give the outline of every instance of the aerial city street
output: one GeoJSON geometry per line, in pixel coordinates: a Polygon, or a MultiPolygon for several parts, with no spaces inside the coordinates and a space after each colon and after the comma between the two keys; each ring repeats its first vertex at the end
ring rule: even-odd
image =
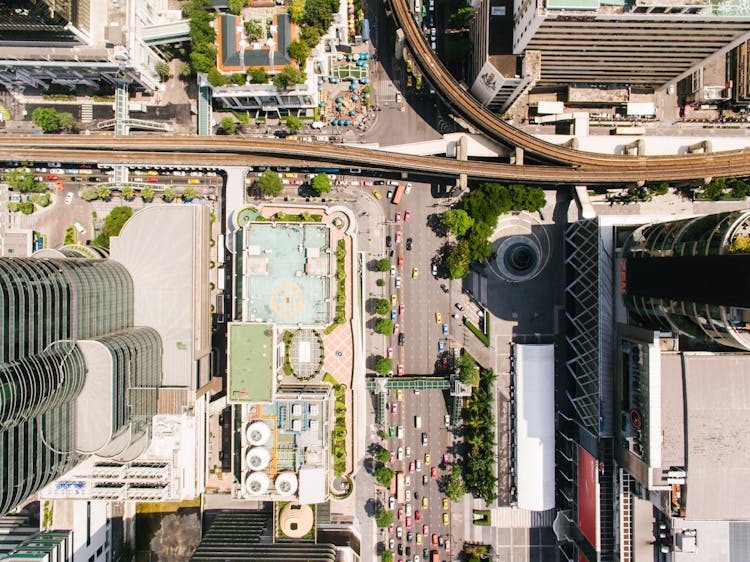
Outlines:
{"type": "Polygon", "coordinates": [[[577,0],[0,0],[0,560],[48,562],[734,562],[750,560],[750,433],[750,148],[750,6],[736,0],[598,2],[577,0]]]}

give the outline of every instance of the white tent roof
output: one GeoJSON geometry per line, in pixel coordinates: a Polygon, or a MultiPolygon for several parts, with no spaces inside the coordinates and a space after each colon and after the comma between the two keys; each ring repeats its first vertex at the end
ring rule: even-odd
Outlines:
{"type": "Polygon", "coordinates": [[[520,508],[536,511],[544,511],[555,507],[554,455],[555,451],[554,424],[554,345],[515,345],[517,455],[516,456],[517,492],[517,503],[520,508]]]}
{"type": "Polygon", "coordinates": [[[327,488],[326,473],[323,467],[316,467],[304,465],[299,470],[299,503],[306,504],[313,504],[322,503],[326,500],[327,494],[327,488]]]}

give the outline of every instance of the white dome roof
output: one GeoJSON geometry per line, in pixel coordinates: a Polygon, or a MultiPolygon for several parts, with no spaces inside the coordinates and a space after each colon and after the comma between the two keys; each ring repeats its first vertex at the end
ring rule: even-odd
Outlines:
{"type": "Polygon", "coordinates": [[[292,495],[297,491],[298,485],[298,481],[296,475],[291,472],[282,472],[275,478],[275,487],[278,494],[283,495],[292,495]]]}
{"type": "Polygon", "coordinates": [[[245,489],[248,494],[253,495],[262,495],[267,492],[270,484],[270,480],[266,473],[260,472],[255,472],[248,474],[245,484],[245,489]]]}
{"type": "Polygon", "coordinates": [[[254,471],[263,470],[267,467],[270,461],[270,454],[266,448],[262,447],[255,447],[248,450],[246,454],[246,462],[249,469],[254,471]]]}
{"type": "Polygon", "coordinates": [[[264,445],[268,440],[270,438],[271,432],[267,424],[262,421],[256,421],[248,425],[246,432],[246,436],[249,443],[254,446],[264,445]]]}

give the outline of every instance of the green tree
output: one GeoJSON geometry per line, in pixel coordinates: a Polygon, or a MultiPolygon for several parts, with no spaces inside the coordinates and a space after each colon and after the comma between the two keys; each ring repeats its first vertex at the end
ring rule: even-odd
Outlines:
{"type": "Polygon", "coordinates": [[[331,191],[331,186],[330,179],[326,173],[320,173],[315,175],[312,179],[310,183],[311,188],[315,191],[317,195],[321,195],[327,193],[331,191]]]}
{"type": "Polygon", "coordinates": [[[26,215],[33,214],[35,208],[33,203],[29,201],[22,201],[18,203],[18,211],[26,215]]]}
{"type": "Polygon", "coordinates": [[[246,21],[244,24],[245,33],[249,41],[257,41],[263,38],[264,34],[265,34],[263,26],[256,20],[252,20],[250,21],[246,21]]]}
{"type": "Polygon", "coordinates": [[[293,66],[289,65],[282,68],[280,72],[274,76],[273,81],[274,86],[278,89],[281,90],[291,87],[295,85],[304,83],[306,79],[306,74],[301,70],[293,66]]]}
{"type": "Polygon", "coordinates": [[[475,11],[469,6],[464,6],[450,14],[448,21],[448,28],[454,30],[462,30],[467,29],[475,11]]]}
{"type": "Polygon", "coordinates": [[[187,79],[191,77],[194,73],[192,66],[187,62],[181,62],[179,65],[179,76],[183,79],[187,79]]]}
{"type": "Polygon", "coordinates": [[[649,186],[649,191],[654,195],[666,195],[669,191],[669,183],[660,183],[660,184],[649,186]]]}
{"type": "Polygon", "coordinates": [[[386,284],[384,279],[381,278],[376,280],[376,284],[378,287],[382,287],[386,284]]]}
{"type": "Polygon", "coordinates": [[[289,43],[288,52],[291,58],[298,62],[301,68],[305,68],[306,62],[311,53],[311,48],[307,43],[301,40],[294,40],[289,43]]]}
{"type": "Polygon", "coordinates": [[[374,456],[377,461],[384,464],[390,461],[390,452],[380,445],[374,456]]]}
{"type": "Polygon", "coordinates": [[[279,174],[271,170],[265,170],[255,183],[255,185],[264,195],[273,196],[279,195],[283,190],[283,184],[279,175],[279,174]]]}
{"type": "Polygon", "coordinates": [[[300,118],[293,115],[289,115],[286,119],[286,125],[292,134],[296,133],[302,128],[303,124],[300,118]]]}
{"type": "Polygon", "coordinates": [[[43,192],[46,188],[44,184],[35,180],[33,173],[15,169],[8,172],[5,176],[5,181],[11,190],[23,192],[43,192]]]}
{"type": "Polygon", "coordinates": [[[96,188],[97,190],[97,194],[98,198],[106,201],[110,199],[112,194],[111,189],[105,185],[101,185],[96,188]]]}
{"type": "Polygon", "coordinates": [[[47,207],[51,201],[49,193],[34,193],[27,198],[30,202],[41,207],[47,207]]]}
{"type": "MultiPolygon", "coordinates": [[[[393,513],[385,509],[380,508],[376,514],[376,525],[380,528],[387,528],[392,524],[393,520],[393,513]]],[[[385,469],[388,470],[392,473],[389,469],[385,469]]]]}
{"type": "MultiPolygon", "coordinates": [[[[394,475],[394,471],[387,467],[381,465],[376,468],[375,473],[375,479],[381,486],[385,487],[389,487],[394,475]]],[[[387,524],[390,525],[390,522],[387,524]]]]}
{"type": "Polygon", "coordinates": [[[208,73],[212,68],[215,68],[215,58],[211,58],[208,54],[197,51],[193,51],[190,55],[190,59],[193,69],[198,72],[208,73]]]}
{"type": "Polygon", "coordinates": [[[211,68],[207,72],[207,78],[210,84],[215,87],[219,87],[224,86],[230,83],[231,79],[223,75],[215,66],[211,66],[211,68]]]}
{"type": "Polygon", "coordinates": [[[32,120],[34,124],[42,129],[44,133],[55,133],[59,132],[60,128],[59,116],[56,110],[52,108],[46,108],[38,107],[32,113],[32,120]]]}
{"type": "Polygon", "coordinates": [[[380,315],[387,315],[390,311],[390,302],[386,299],[378,299],[375,304],[375,312],[380,315]]]}
{"type": "Polygon", "coordinates": [[[458,359],[456,363],[456,367],[459,373],[459,379],[465,384],[475,387],[479,384],[479,370],[475,361],[468,353],[464,352],[458,359]]]}
{"type": "Polygon", "coordinates": [[[375,370],[378,374],[382,376],[386,376],[393,371],[393,363],[390,359],[380,356],[375,360],[375,370]]]}
{"type": "Polygon", "coordinates": [[[392,551],[388,550],[384,550],[381,555],[381,562],[393,562],[393,555],[392,551]]]}
{"type": "Polygon", "coordinates": [[[256,84],[264,84],[268,82],[268,77],[267,73],[264,68],[256,67],[250,69],[248,73],[251,78],[251,83],[256,84]]]}
{"type": "Polygon", "coordinates": [[[167,202],[168,203],[173,201],[176,197],[176,190],[170,187],[166,187],[163,192],[161,196],[163,201],[167,202]]]}
{"type": "Polygon", "coordinates": [[[297,24],[301,23],[304,16],[305,8],[305,0],[292,0],[289,9],[289,14],[292,21],[297,24]]]}
{"type": "Polygon", "coordinates": [[[308,45],[312,49],[316,47],[320,40],[321,35],[319,30],[314,27],[307,26],[303,27],[300,33],[300,39],[308,45]]]}
{"type": "Polygon", "coordinates": [[[376,322],[375,331],[378,333],[385,335],[389,335],[393,334],[394,328],[394,322],[387,318],[381,318],[376,322]]]}
{"type": "Polygon", "coordinates": [[[61,129],[67,132],[72,132],[76,131],[78,127],[78,123],[72,113],[68,112],[59,112],[58,117],[59,125],[61,129]]]}
{"type": "Polygon", "coordinates": [[[451,279],[460,279],[464,277],[468,274],[468,269],[471,262],[471,257],[469,251],[469,244],[464,240],[459,240],[457,243],[449,246],[446,254],[445,265],[448,271],[448,277],[451,279]]]}
{"type": "Polygon", "coordinates": [[[387,258],[382,258],[382,259],[376,261],[375,267],[376,271],[381,272],[388,272],[390,269],[391,265],[391,261],[387,258]]]}
{"type": "Polygon", "coordinates": [[[245,3],[244,0],[228,0],[228,8],[229,12],[235,15],[239,15],[245,3]]]}
{"type": "Polygon", "coordinates": [[[189,202],[196,198],[197,194],[195,189],[191,187],[187,187],[187,188],[183,190],[181,197],[183,201],[188,202],[189,202]]]}
{"type": "Polygon", "coordinates": [[[446,486],[445,493],[449,500],[454,501],[459,501],[467,492],[465,483],[464,483],[461,469],[458,465],[454,464],[446,486]]]}
{"type": "Polygon", "coordinates": [[[223,117],[220,122],[220,127],[223,132],[228,135],[233,135],[236,131],[236,124],[234,120],[230,117],[223,117]]]}
{"type": "Polygon", "coordinates": [[[135,189],[131,186],[124,186],[121,191],[121,194],[123,198],[129,201],[133,199],[135,196],[135,189]]]}
{"type": "Polygon", "coordinates": [[[166,61],[160,60],[155,63],[155,70],[162,80],[166,80],[170,78],[170,70],[169,65],[166,61]]]}
{"type": "Polygon", "coordinates": [[[148,186],[147,186],[142,189],[140,193],[142,198],[144,202],[150,202],[154,199],[155,193],[154,189],[148,186]]]}
{"type": "Polygon", "coordinates": [[[85,201],[91,201],[95,200],[99,198],[98,191],[96,188],[86,188],[80,193],[80,197],[85,201]]]}
{"type": "Polygon", "coordinates": [[[246,84],[246,80],[247,80],[246,74],[240,73],[233,73],[231,77],[231,81],[236,85],[239,86],[243,86],[246,84]]]}
{"type": "Polygon", "coordinates": [[[327,31],[333,20],[333,14],[338,8],[338,3],[332,0],[306,0],[303,21],[306,25],[314,27],[323,32],[327,31]]]}
{"type": "Polygon", "coordinates": [[[448,209],[443,214],[443,222],[450,232],[457,237],[461,237],[474,225],[474,220],[463,209],[448,209]]]}
{"type": "Polygon", "coordinates": [[[110,242],[110,238],[118,235],[125,223],[132,215],[133,211],[131,207],[125,206],[118,206],[113,209],[105,219],[104,224],[100,233],[94,240],[94,244],[101,247],[109,248],[110,242]]]}

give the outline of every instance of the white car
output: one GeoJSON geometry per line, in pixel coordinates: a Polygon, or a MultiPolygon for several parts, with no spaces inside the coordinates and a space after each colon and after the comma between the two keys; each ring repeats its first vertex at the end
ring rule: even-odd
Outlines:
{"type": "Polygon", "coordinates": [[[399,276],[396,277],[395,286],[396,288],[400,288],[401,286],[401,277],[399,276]]]}
{"type": "Polygon", "coordinates": [[[64,202],[65,205],[70,205],[73,199],[74,195],[72,192],[68,192],[66,196],[64,202]]]}
{"type": "Polygon", "coordinates": [[[407,502],[410,502],[411,500],[411,490],[409,490],[407,489],[405,493],[405,498],[407,502]]]}
{"type": "Polygon", "coordinates": [[[407,517],[411,517],[412,515],[412,504],[408,503],[410,504],[406,504],[406,512],[405,512],[407,517]]]}
{"type": "Polygon", "coordinates": [[[410,457],[411,455],[411,450],[410,446],[407,446],[405,452],[406,457],[410,457]]]}
{"type": "Polygon", "coordinates": [[[396,277],[396,268],[395,266],[391,266],[390,272],[390,276],[392,277],[396,277]]]}
{"type": "Polygon", "coordinates": [[[194,171],[190,173],[191,176],[196,177],[202,177],[203,175],[203,173],[198,171],[194,171]]]}
{"type": "Polygon", "coordinates": [[[404,194],[407,195],[409,194],[412,188],[412,183],[406,183],[404,194]]]}
{"type": "Polygon", "coordinates": [[[401,103],[402,99],[402,96],[400,92],[397,92],[395,97],[396,103],[401,103]]]}
{"type": "Polygon", "coordinates": [[[391,511],[395,509],[396,499],[394,495],[391,495],[389,499],[389,510],[391,510],[391,511]]]}
{"type": "Polygon", "coordinates": [[[217,177],[217,173],[213,171],[210,171],[206,173],[206,176],[211,177],[217,177]]]}
{"type": "Polygon", "coordinates": [[[403,460],[404,454],[404,449],[403,447],[399,447],[397,451],[397,459],[399,460],[403,460]]]}
{"type": "Polygon", "coordinates": [[[183,170],[175,170],[171,173],[175,176],[185,176],[187,175],[185,171],[183,170]]]}

